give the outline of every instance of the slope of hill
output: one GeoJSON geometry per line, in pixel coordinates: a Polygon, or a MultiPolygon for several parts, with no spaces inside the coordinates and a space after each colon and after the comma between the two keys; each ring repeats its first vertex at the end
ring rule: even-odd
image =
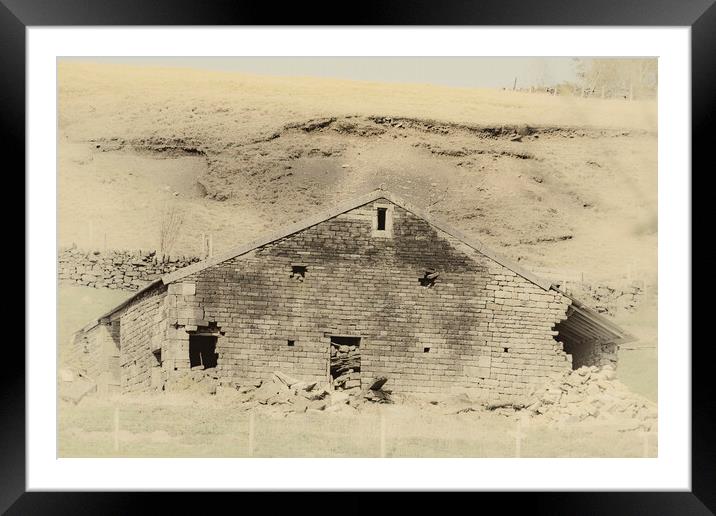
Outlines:
{"type": "Polygon", "coordinates": [[[402,85],[306,78],[277,78],[216,72],[60,62],[58,72],[59,102],[59,244],[76,243],[82,247],[157,248],[162,214],[173,205],[182,212],[184,221],[174,252],[184,254],[199,253],[201,232],[211,233],[217,252],[281,224],[298,220],[325,206],[382,186],[454,224],[528,267],[578,272],[592,279],[612,278],[630,271],[654,282],[656,274],[657,139],[655,103],[557,97],[547,95],[408,84],[402,85]]]}

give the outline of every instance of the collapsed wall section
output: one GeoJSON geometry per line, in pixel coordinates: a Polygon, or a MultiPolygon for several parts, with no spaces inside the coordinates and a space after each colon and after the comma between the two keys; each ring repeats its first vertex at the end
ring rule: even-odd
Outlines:
{"type": "MultiPolygon", "coordinates": [[[[578,338],[559,334],[556,338],[563,344],[563,348],[572,358],[572,369],[576,370],[584,366],[593,366],[600,367],[609,366],[613,369],[617,369],[618,345],[614,342],[602,342],[598,339],[578,338]]],[[[559,324],[556,328],[560,330],[559,324]]]]}

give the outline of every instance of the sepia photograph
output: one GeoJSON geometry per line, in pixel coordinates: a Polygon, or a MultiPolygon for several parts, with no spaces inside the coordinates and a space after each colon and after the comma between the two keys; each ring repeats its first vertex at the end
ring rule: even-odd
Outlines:
{"type": "Polygon", "coordinates": [[[57,57],[57,451],[59,457],[422,458],[658,458],[657,57],[57,57]]]}

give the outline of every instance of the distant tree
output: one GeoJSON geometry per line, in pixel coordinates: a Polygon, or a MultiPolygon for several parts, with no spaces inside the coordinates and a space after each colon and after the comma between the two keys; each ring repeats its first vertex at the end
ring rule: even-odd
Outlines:
{"type": "Polygon", "coordinates": [[[658,68],[656,58],[575,58],[575,63],[578,80],[583,96],[597,96],[613,98],[625,98],[632,100],[639,98],[652,98],[656,96],[658,84],[658,68]]]}
{"type": "Polygon", "coordinates": [[[176,204],[172,203],[166,205],[160,221],[160,254],[167,257],[171,252],[178,238],[184,221],[183,216],[179,208],[176,204]]]}

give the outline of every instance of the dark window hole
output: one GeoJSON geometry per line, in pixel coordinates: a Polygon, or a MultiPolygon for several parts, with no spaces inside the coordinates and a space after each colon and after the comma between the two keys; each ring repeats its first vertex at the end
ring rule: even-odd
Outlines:
{"type": "Polygon", "coordinates": [[[204,369],[215,368],[218,361],[218,355],[216,351],[217,336],[190,335],[189,346],[190,367],[193,368],[201,365],[204,369]]]}
{"type": "Polygon", "coordinates": [[[377,230],[381,231],[385,231],[386,227],[386,216],[387,208],[377,208],[377,230]]]}
{"type": "Polygon", "coordinates": [[[290,348],[291,347],[295,346],[295,340],[293,340],[289,339],[288,341],[287,339],[287,344],[290,348]]]}
{"type": "Polygon", "coordinates": [[[429,270],[424,273],[423,278],[419,278],[419,284],[423,287],[427,288],[431,288],[434,286],[439,274],[433,270],[429,270]]]}
{"type": "Polygon", "coordinates": [[[305,277],[307,270],[307,266],[303,265],[291,265],[291,273],[290,277],[298,280],[303,281],[305,277]]]}

